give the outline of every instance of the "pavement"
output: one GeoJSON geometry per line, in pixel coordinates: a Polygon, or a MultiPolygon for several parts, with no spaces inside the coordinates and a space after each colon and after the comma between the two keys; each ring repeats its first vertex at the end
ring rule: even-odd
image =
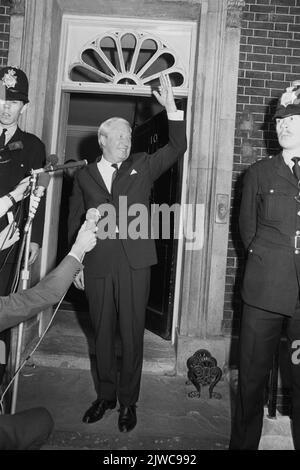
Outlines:
{"type": "MultiPolygon", "coordinates": [[[[174,349],[170,342],[163,340],[149,331],[145,331],[145,347],[140,397],[137,409],[137,426],[129,433],[120,433],[118,429],[118,406],[105,414],[102,420],[92,424],[82,423],[83,414],[96,398],[90,367],[89,355],[90,347],[90,332],[86,314],[75,314],[66,308],[56,318],[44,341],[20,374],[17,405],[17,411],[36,406],[45,406],[52,414],[55,424],[54,432],[41,450],[100,450],[104,451],[161,450],[175,451],[190,450],[227,450],[229,441],[237,380],[237,370],[225,370],[221,380],[214,389],[218,398],[209,398],[207,386],[202,387],[201,396],[197,398],[195,387],[187,382],[187,377],[183,375],[176,375],[176,361],[174,349]]],[[[289,418],[278,413],[276,419],[268,419],[266,410],[260,450],[293,450],[289,418]]]]}
{"type": "Polygon", "coordinates": [[[184,377],[159,375],[148,373],[143,374],[140,397],[137,410],[138,424],[130,433],[120,433],[118,429],[118,406],[105,414],[102,420],[92,424],[82,423],[82,416],[95,398],[93,383],[89,371],[84,370],[36,366],[26,367],[20,379],[18,409],[23,409],[35,406],[45,406],[52,414],[55,424],[55,430],[48,442],[42,449],[48,450],[63,449],[133,450],[209,450],[225,450],[228,444],[230,429],[230,413],[228,387],[225,381],[219,383],[216,388],[222,395],[221,399],[208,398],[207,390],[203,388],[203,398],[189,398],[188,393],[195,390],[193,386],[187,385],[184,377]]]}

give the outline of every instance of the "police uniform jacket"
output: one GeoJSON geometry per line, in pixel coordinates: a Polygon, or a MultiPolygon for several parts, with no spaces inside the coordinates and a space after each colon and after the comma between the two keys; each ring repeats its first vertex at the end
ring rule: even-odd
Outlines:
{"type": "Polygon", "coordinates": [[[296,179],[289,167],[285,163],[281,153],[273,157],[271,156],[255,163],[247,170],[244,179],[239,223],[241,236],[247,252],[247,258],[242,289],[242,297],[247,304],[270,311],[291,316],[294,314],[299,294],[300,264],[300,200],[298,184],[296,179]]]}
{"type": "MultiPolygon", "coordinates": [[[[9,141],[8,144],[21,141],[23,148],[15,150],[9,150],[7,143],[5,150],[0,153],[0,197],[5,195],[15,187],[25,176],[29,176],[31,169],[43,168],[45,161],[45,147],[41,140],[35,135],[23,131],[18,127],[15,133],[9,141]]],[[[31,241],[38,243],[41,247],[43,235],[44,211],[45,198],[42,198],[33,223],[31,241]]],[[[27,204],[30,202],[27,200],[20,215],[22,223],[26,220],[27,212],[27,204]]],[[[7,222],[3,218],[1,222],[1,229],[5,226],[7,222]]],[[[15,212],[20,204],[13,208],[15,212]]],[[[16,214],[16,220],[20,217],[16,214]]],[[[6,254],[6,250],[2,253],[6,254]]],[[[12,254],[11,259],[14,259],[12,254]]]]}
{"type": "MultiPolygon", "coordinates": [[[[88,208],[97,208],[101,205],[109,205],[115,209],[116,217],[116,223],[119,228],[119,234],[112,235],[120,238],[130,266],[134,269],[145,268],[157,262],[155,240],[149,236],[151,228],[151,220],[147,219],[148,231],[147,237],[136,238],[129,236],[131,231],[127,230],[128,236],[124,236],[127,229],[138,214],[130,215],[129,208],[136,204],[141,204],[148,209],[151,189],[154,181],[174,164],[184,153],[186,149],[186,143],[185,122],[169,120],[169,141],[166,145],[150,155],[145,152],[133,154],[121,165],[117,176],[115,180],[112,195],[108,191],[95,162],[80,170],[76,173],[73,190],[70,202],[69,225],[69,232],[71,239],[76,233],[88,208]],[[121,235],[125,224],[126,230],[121,235]],[[123,220],[118,219],[120,214],[123,220]]],[[[100,277],[106,275],[110,270],[110,265],[116,240],[107,238],[101,240],[97,240],[97,244],[93,251],[87,254],[85,258],[85,275],[92,277],[100,277]]]]}

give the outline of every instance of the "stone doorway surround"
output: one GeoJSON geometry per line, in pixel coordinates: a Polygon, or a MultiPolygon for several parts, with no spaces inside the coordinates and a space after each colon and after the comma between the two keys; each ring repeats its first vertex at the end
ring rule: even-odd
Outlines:
{"type": "MultiPolygon", "coordinates": [[[[197,47],[195,65],[192,114],[190,123],[188,175],[186,185],[187,189],[184,202],[193,207],[192,219],[196,221],[197,208],[201,207],[198,227],[200,246],[192,251],[186,243],[181,267],[182,284],[179,308],[180,319],[176,330],[177,346],[177,369],[179,373],[186,371],[186,359],[199,348],[207,348],[217,359],[220,366],[224,365],[228,358],[229,340],[221,335],[225,285],[234,140],[239,53],[241,13],[245,0],[187,0],[179,2],[175,0],[144,0],[142,7],[139,0],[124,1],[118,0],[14,0],[12,9],[10,46],[8,63],[22,67],[29,76],[31,104],[22,122],[23,129],[41,136],[49,154],[59,150],[53,147],[53,115],[62,15],[66,13],[127,17],[163,18],[167,20],[196,21],[198,26],[197,47]]],[[[55,191],[47,201],[47,210],[50,216],[52,245],[47,251],[45,267],[40,270],[41,276],[54,265],[56,250],[56,235],[52,228],[58,225],[59,194],[55,191]]]]}

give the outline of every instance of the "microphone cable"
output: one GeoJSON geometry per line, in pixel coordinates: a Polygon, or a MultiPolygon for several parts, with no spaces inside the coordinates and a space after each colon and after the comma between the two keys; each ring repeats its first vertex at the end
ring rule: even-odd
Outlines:
{"type": "Polygon", "coordinates": [[[18,375],[26,364],[27,362],[32,356],[38,348],[52,324],[60,306],[67,292],[67,290],[63,295],[59,301],[47,326],[41,337],[39,339],[37,343],[32,350],[26,357],[15,372],[14,373],[8,384],[1,395],[0,400],[0,415],[6,414],[5,413],[4,399],[8,391],[12,385],[18,375]]]}

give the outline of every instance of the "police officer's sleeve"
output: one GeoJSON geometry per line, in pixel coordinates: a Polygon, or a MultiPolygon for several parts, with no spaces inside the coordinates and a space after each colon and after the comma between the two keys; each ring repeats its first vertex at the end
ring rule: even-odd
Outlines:
{"type": "Polygon", "coordinates": [[[249,167],[244,176],[243,183],[242,197],[241,202],[239,220],[239,225],[240,233],[245,249],[247,250],[253,239],[256,233],[257,223],[257,203],[258,185],[258,181],[257,174],[254,167],[249,167]]]}

